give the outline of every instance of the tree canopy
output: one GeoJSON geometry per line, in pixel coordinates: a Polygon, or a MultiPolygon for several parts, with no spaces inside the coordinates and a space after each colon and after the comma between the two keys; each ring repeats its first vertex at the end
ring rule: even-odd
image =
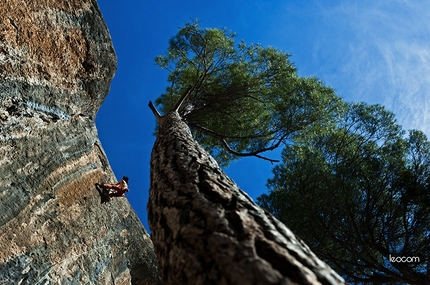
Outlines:
{"type": "Polygon", "coordinates": [[[259,197],[258,204],[271,212],[308,243],[313,251],[327,262],[338,272],[345,275],[349,281],[371,284],[428,284],[430,279],[429,270],[430,238],[430,143],[422,132],[414,130],[407,136],[394,119],[394,115],[378,105],[354,104],[350,103],[337,121],[336,128],[328,132],[322,132],[296,138],[293,144],[288,145],[283,152],[283,163],[274,168],[274,177],[267,182],[270,192],[259,197]],[[419,257],[411,262],[393,262],[393,257],[419,257]]]}
{"type": "Polygon", "coordinates": [[[291,139],[300,132],[330,120],[334,111],[338,108],[341,101],[335,94],[333,90],[314,77],[300,77],[289,58],[289,54],[270,47],[265,48],[258,44],[247,45],[244,41],[236,42],[234,34],[223,29],[200,28],[197,22],[186,24],[169,42],[167,53],[156,58],[156,63],[169,72],[168,79],[169,85],[164,93],[156,101],[164,114],[176,109],[191,129],[196,140],[207,149],[221,165],[227,165],[229,161],[240,156],[255,156],[272,161],[276,161],[260,155],[266,151],[273,150],[282,143],[291,139]]]}

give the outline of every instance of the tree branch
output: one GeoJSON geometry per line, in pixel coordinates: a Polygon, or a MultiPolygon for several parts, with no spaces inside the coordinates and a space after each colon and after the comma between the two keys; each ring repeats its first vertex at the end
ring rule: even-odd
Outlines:
{"type": "MultiPolygon", "coordinates": [[[[279,162],[279,160],[271,159],[264,156],[259,155],[260,153],[268,151],[273,150],[279,146],[282,141],[288,134],[284,134],[279,140],[278,142],[270,147],[257,150],[252,152],[244,153],[238,152],[232,149],[229,145],[225,140],[226,136],[223,136],[223,135],[211,130],[196,124],[191,124],[191,126],[196,128],[210,135],[219,139],[224,148],[225,149],[229,152],[235,155],[244,157],[247,156],[253,156],[266,160],[270,161],[271,163],[275,162],[279,162]]],[[[248,137],[241,137],[244,138],[250,138],[248,137]]],[[[234,137],[237,138],[242,138],[240,137],[234,137]]]]}
{"type": "Polygon", "coordinates": [[[158,121],[163,117],[158,111],[153,104],[152,101],[149,101],[148,105],[151,110],[153,113],[157,120],[158,121]]]}
{"type": "Polygon", "coordinates": [[[225,149],[231,153],[238,156],[255,156],[255,157],[270,161],[271,163],[275,162],[279,162],[279,160],[271,159],[260,155],[258,154],[267,150],[260,150],[252,152],[246,153],[241,153],[236,151],[231,148],[225,140],[226,139],[220,139],[221,142],[225,149]]]}
{"type": "Polygon", "coordinates": [[[254,139],[267,137],[275,134],[276,132],[277,131],[272,131],[268,133],[245,136],[233,136],[223,135],[217,132],[197,124],[190,122],[192,123],[188,123],[189,127],[195,128],[207,134],[218,138],[231,139],[254,139]]]}
{"type": "Polygon", "coordinates": [[[188,96],[193,86],[189,86],[181,96],[175,105],[173,109],[173,111],[179,112],[178,111],[179,109],[185,100],[188,96]]]}

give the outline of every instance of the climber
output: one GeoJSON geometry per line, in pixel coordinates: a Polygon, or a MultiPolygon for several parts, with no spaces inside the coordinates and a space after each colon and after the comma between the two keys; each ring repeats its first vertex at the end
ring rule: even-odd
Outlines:
{"type": "Polygon", "coordinates": [[[122,180],[117,183],[113,184],[108,184],[104,183],[102,184],[98,184],[103,190],[107,191],[107,195],[106,200],[105,202],[109,202],[111,197],[125,197],[125,192],[129,191],[127,183],[128,183],[129,179],[127,176],[123,176],[122,180]],[[114,192],[110,192],[109,189],[114,190],[114,192]]]}

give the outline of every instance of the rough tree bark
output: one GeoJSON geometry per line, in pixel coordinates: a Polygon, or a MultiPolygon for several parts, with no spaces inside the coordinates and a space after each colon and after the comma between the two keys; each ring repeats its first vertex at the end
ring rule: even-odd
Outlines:
{"type": "Polygon", "coordinates": [[[258,207],[247,194],[242,191],[219,167],[215,160],[194,140],[186,123],[182,121],[177,112],[172,112],[162,117],[158,117],[159,126],[151,160],[151,186],[148,207],[149,220],[155,251],[158,257],[160,274],[165,284],[344,284],[343,279],[327,265],[316,257],[307,246],[286,227],[269,213],[258,207]]]}

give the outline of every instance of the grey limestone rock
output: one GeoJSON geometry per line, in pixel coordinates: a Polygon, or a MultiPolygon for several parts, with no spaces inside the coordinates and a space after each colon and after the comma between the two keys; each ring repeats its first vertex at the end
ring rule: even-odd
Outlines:
{"type": "Polygon", "coordinates": [[[126,198],[118,198],[107,204],[101,204],[95,184],[102,182],[114,182],[115,178],[98,138],[94,117],[108,92],[116,66],[116,59],[109,33],[95,0],[39,1],[8,0],[0,3],[0,100],[0,284],[159,284],[156,260],[151,240],[126,198]]]}

